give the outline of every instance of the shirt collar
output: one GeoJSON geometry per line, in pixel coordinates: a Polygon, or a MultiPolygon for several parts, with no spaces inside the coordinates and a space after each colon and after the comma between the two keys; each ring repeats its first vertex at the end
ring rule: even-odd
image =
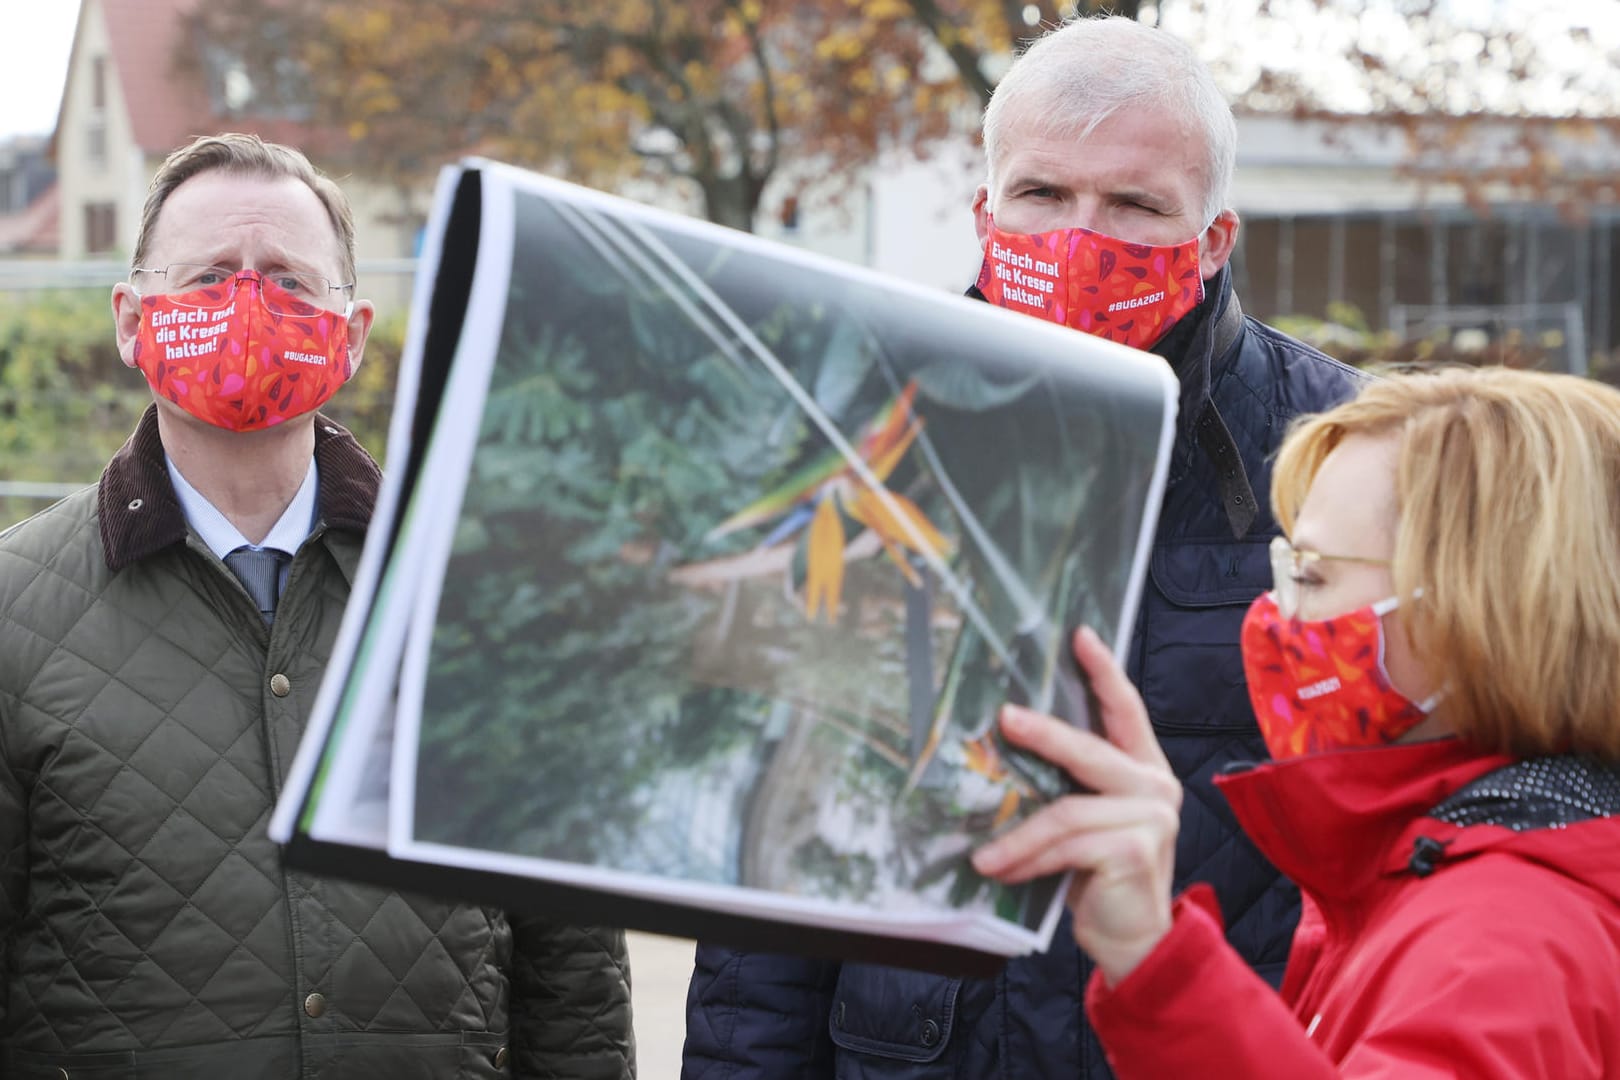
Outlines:
{"type": "Polygon", "coordinates": [[[216,556],[223,559],[225,555],[243,546],[282,551],[291,557],[313,529],[316,518],[318,479],[317,465],[312,457],[304,479],[289,505],[260,544],[252,545],[229,520],[186,480],[166,452],[164,458],[169,477],[187,523],[216,556]]]}
{"type": "MultiPolygon", "coordinates": [[[[154,404],[147,408],[131,437],[109,462],[100,481],[97,506],[103,553],[108,568],[115,573],[172,545],[185,543],[189,529],[166,468],[154,404]]],[[[314,458],[320,470],[316,493],[318,520],[329,530],[365,534],[381,480],[379,469],[351,434],[333,421],[317,413],[314,419],[314,458]]]]}

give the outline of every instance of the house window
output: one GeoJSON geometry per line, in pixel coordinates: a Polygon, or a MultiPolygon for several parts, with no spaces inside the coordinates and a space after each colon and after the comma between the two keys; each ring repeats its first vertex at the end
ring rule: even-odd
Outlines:
{"type": "Polygon", "coordinates": [[[87,155],[90,164],[97,169],[104,171],[107,165],[107,146],[105,121],[99,117],[89,120],[86,127],[87,155]]]}
{"type": "Polygon", "coordinates": [[[98,56],[91,61],[92,99],[92,107],[98,111],[106,109],[106,57],[98,56]]]}
{"type": "Polygon", "coordinates": [[[107,253],[113,251],[117,246],[116,207],[114,203],[90,203],[84,205],[85,247],[87,254],[107,253]]]}

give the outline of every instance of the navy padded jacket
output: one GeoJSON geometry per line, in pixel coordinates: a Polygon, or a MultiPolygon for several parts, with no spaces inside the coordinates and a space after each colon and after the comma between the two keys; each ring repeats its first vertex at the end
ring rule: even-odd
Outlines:
{"type": "MultiPolygon", "coordinates": [[[[1248,698],[1238,645],[1241,621],[1250,603],[1270,585],[1268,542],[1278,530],[1269,509],[1270,461],[1294,416],[1323,410],[1353,395],[1366,376],[1255,320],[1241,315],[1227,268],[1211,283],[1206,301],[1154,350],[1169,358],[1181,383],[1180,414],[1167,487],[1127,665],[1185,792],[1174,887],[1208,881],[1220,898],[1231,944],[1271,983],[1279,983],[1298,912],[1298,895],[1244,837],[1210,779],[1231,763],[1265,757],[1248,698]]],[[[700,944],[688,997],[683,1080],[944,1080],[1110,1078],[1100,1045],[1084,1019],[1083,993],[1092,965],[1076,946],[1065,915],[1046,954],[1013,960],[993,979],[961,979],[870,965],[737,952],[719,945],[700,944]]]]}

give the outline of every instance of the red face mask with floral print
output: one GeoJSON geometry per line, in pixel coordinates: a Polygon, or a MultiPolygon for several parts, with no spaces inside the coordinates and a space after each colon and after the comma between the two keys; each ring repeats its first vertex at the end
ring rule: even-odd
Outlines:
{"type": "Polygon", "coordinates": [[[1318,752],[1392,743],[1425,719],[1441,695],[1417,704],[1394,687],[1385,668],[1383,617],[1398,605],[1393,598],[1326,620],[1304,620],[1281,615],[1274,593],[1266,592],[1251,605],[1241,628],[1241,648],[1248,688],[1260,731],[1273,758],[1285,759],[1318,752]]]}
{"type": "Polygon", "coordinates": [[[997,228],[991,218],[977,288],[993,304],[1036,316],[1138,349],[1148,349],[1204,299],[1197,237],[1176,246],[1136,244],[1080,227],[1033,234],[1008,233],[997,228]]]}
{"type": "Polygon", "coordinates": [[[334,312],[315,306],[253,270],[242,270],[226,281],[179,294],[141,296],[141,321],[133,358],[155,393],[207,423],[240,433],[268,428],[319,408],[351,377],[348,343],[348,311],[334,312]]]}

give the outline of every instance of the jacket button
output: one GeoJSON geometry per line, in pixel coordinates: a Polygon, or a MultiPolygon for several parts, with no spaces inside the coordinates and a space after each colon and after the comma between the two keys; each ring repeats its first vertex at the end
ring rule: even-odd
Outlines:
{"type": "Polygon", "coordinates": [[[56,1075],[56,1080],[71,1080],[69,1072],[64,1068],[58,1068],[56,1075]]]}
{"type": "Polygon", "coordinates": [[[318,1018],[323,1015],[326,1010],[326,1000],[320,992],[312,992],[306,998],[304,1004],[304,1010],[309,1017],[318,1018]]]}
{"type": "Polygon", "coordinates": [[[931,1047],[938,1042],[940,1035],[939,1026],[934,1020],[928,1019],[923,1022],[920,1035],[922,1046],[931,1047]]]}
{"type": "Polygon", "coordinates": [[[838,1002],[835,1010],[833,1020],[835,1026],[841,1029],[844,1027],[846,1014],[846,1003],[842,1000],[838,1002]]]}
{"type": "Polygon", "coordinates": [[[509,1059],[509,1052],[507,1046],[502,1046],[495,1053],[493,1059],[493,1064],[497,1069],[505,1068],[509,1059]]]}
{"type": "Polygon", "coordinates": [[[269,681],[271,692],[277,697],[285,697],[290,693],[291,687],[290,681],[286,675],[278,672],[272,675],[269,681]]]}

